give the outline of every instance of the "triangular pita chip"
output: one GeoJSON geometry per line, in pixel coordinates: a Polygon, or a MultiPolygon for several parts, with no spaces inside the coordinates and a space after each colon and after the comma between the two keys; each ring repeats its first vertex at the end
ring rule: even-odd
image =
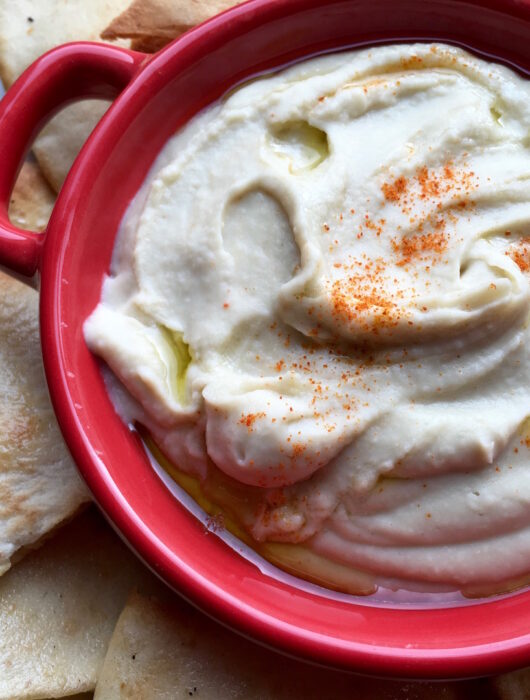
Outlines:
{"type": "MultiPolygon", "coordinates": [[[[102,30],[113,18],[127,7],[129,0],[0,0],[0,77],[6,86],[10,86],[29,64],[48,50],[60,44],[72,41],[98,41],[102,30]]],[[[106,102],[91,100],[71,106],[56,116],[45,128],[35,143],[34,151],[46,177],[54,189],[58,191],[78,151],[108,106],[106,102]]]]}
{"type": "Polygon", "coordinates": [[[530,668],[526,668],[512,673],[501,675],[494,679],[493,683],[496,690],[496,698],[499,700],[528,700],[530,697],[530,668]]]}
{"type": "Polygon", "coordinates": [[[93,689],[117,619],[130,591],[146,574],[143,567],[93,509],[89,510],[61,529],[38,550],[31,553],[0,580],[0,700],[61,697],[93,689]]]}
{"type": "Polygon", "coordinates": [[[33,150],[47,180],[56,192],[59,191],[72,165],[82,146],[98,122],[111,104],[105,101],[87,100],[70,106],[55,116],[43,129],[34,144],[33,150]]]}
{"type": "Polygon", "coordinates": [[[130,6],[122,14],[115,18],[102,33],[102,38],[114,40],[121,38],[133,39],[133,48],[149,52],[156,51],[182,33],[220,12],[238,4],[237,0],[134,0],[130,6]]]}
{"type": "Polygon", "coordinates": [[[307,700],[338,700],[354,698],[360,700],[396,700],[403,697],[414,700],[468,700],[487,688],[487,681],[459,683],[403,683],[365,678],[321,668],[290,659],[256,645],[215,623],[160,587],[156,591],[132,594],[116,626],[96,688],[95,700],[121,700],[125,698],[141,698],[145,700],[173,700],[195,698],[199,700],[291,700],[298,697],[307,700]]]}
{"type": "MultiPolygon", "coordinates": [[[[50,401],[43,371],[39,338],[38,315],[38,295],[36,291],[0,271],[0,575],[8,570],[13,557],[26,547],[31,546],[65,519],[71,517],[81,504],[89,499],[89,493],[79,477],[61,436],[50,401]]],[[[42,231],[53,205],[54,197],[35,164],[25,163],[11,198],[10,214],[16,225],[42,231]]]]}
{"type": "Polygon", "coordinates": [[[27,230],[40,232],[44,230],[52,211],[55,199],[55,195],[44,178],[38,164],[33,161],[26,161],[23,166],[18,177],[15,188],[10,199],[9,214],[11,220],[16,226],[27,230]]]}

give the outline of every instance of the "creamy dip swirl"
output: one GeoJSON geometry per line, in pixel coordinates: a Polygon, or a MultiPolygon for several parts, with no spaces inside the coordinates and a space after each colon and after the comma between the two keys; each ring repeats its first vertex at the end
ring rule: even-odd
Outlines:
{"type": "Polygon", "coordinates": [[[218,473],[228,476],[223,487],[245,493],[239,520],[256,541],[300,543],[326,560],[413,587],[431,583],[458,588],[489,586],[530,573],[530,437],[525,426],[530,407],[529,316],[530,226],[530,89],[528,83],[509,70],[449,46],[416,44],[382,47],[315,58],[243,86],[193,120],[167,144],[125,218],[100,304],[84,326],[88,346],[105,360],[135,399],[136,418],[147,426],[165,453],[181,468],[206,483],[218,473]]]}

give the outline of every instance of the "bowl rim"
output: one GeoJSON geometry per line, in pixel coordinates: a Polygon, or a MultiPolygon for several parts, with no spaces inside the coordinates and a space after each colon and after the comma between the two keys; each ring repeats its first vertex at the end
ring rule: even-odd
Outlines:
{"type": "MultiPolygon", "coordinates": [[[[61,264],[67,243],[60,228],[68,218],[68,210],[81,195],[82,184],[86,182],[86,164],[101,157],[119,123],[124,124],[143,98],[141,93],[148,84],[161,86],[172,62],[188,53],[190,60],[195,60],[239,32],[245,32],[262,22],[289,16],[308,7],[339,5],[341,0],[250,0],[209,20],[178,38],[147,61],[101,121],[83,148],[66,181],[49,224],[41,268],[41,335],[45,368],[52,401],[63,434],[81,473],[110,523],[145,563],[159,576],[188,600],[219,621],[253,639],[290,655],[330,666],[378,675],[412,678],[466,677],[489,674],[527,663],[530,656],[530,632],[509,639],[493,640],[467,647],[447,646],[447,639],[435,641],[431,647],[420,648],[414,643],[393,648],[374,641],[369,644],[357,641],[351,634],[345,638],[303,628],[280,619],[262,605],[249,606],[192,569],[186,561],[156,538],[107,474],[104,460],[87,438],[79,411],[71,396],[71,383],[65,372],[67,349],[61,339],[61,264]]],[[[494,617],[507,610],[530,611],[530,591],[516,594],[506,599],[490,599],[474,607],[494,617]],[[517,607],[521,598],[526,602],[517,607]]],[[[429,608],[427,616],[424,610],[406,610],[409,625],[446,624],[449,617],[455,624],[468,608],[455,608],[435,611],[429,608]]],[[[518,15],[530,21],[530,7],[522,8],[516,0],[446,0],[452,5],[473,5],[518,15]]],[[[350,605],[366,624],[375,609],[358,601],[350,605]]],[[[393,625],[402,623],[404,610],[384,610],[393,625]]]]}

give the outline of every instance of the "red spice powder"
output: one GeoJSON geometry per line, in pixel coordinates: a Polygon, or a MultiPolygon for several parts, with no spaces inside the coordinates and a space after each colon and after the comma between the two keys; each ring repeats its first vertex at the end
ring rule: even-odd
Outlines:
{"type": "Polygon", "coordinates": [[[506,254],[516,263],[522,272],[530,272],[530,237],[524,237],[511,245],[506,254]]]}
{"type": "Polygon", "coordinates": [[[292,445],[292,458],[295,458],[303,454],[306,449],[306,445],[305,445],[301,443],[296,443],[292,445]]]}
{"type": "Polygon", "coordinates": [[[411,69],[415,69],[422,68],[424,64],[424,59],[414,54],[409,57],[404,57],[400,59],[400,63],[403,69],[407,70],[411,69]]]}
{"type": "Polygon", "coordinates": [[[425,198],[429,196],[436,197],[440,196],[441,192],[441,185],[440,178],[436,177],[436,175],[430,172],[426,167],[422,167],[418,172],[416,177],[421,189],[421,198],[425,198]]]}
{"type": "Polygon", "coordinates": [[[382,186],[382,191],[384,196],[387,201],[396,202],[400,199],[402,195],[406,193],[408,185],[407,179],[402,176],[390,183],[384,183],[382,186]]]}
{"type": "Polygon", "coordinates": [[[376,262],[370,261],[363,262],[356,260],[348,269],[353,273],[345,277],[334,281],[331,285],[330,293],[333,315],[349,322],[355,321],[360,327],[377,333],[380,326],[389,327],[397,325],[402,314],[398,308],[394,299],[385,291],[384,284],[385,262],[379,258],[376,262]]]}
{"type": "Polygon", "coordinates": [[[474,172],[466,169],[465,164],[457,169],[452,161],[447,161],[441,168],[430,170],[426,167],[421,167],[414,176],[407,178],[403,176],[382,184],[381,189],[385,200],[392,203],[401,205],[403,213],[410,213],[414,200],[430,200],[431,204],[442,207],[441,199],[442,195],[452,195],[452,199],[461,200],[457,206],[465,208],[469,203],[463,198],[477,188],[477,180],[474,172]]]}
{"type": "Polygon", "coordinates": [[[432,262],[436,264],[436,255],[439,255],[447,249],[448,243],[448,236],[442,231],[437,231],[429,233],[405,237],[398,241],[392,239],[392,246],[395,253],[402,257],[396,264],[402,266],[412,262],[413,258],[423,260],[427,257],[433,256],[432,262]]]}
{"type": "Polygon", "coordinates": [[[267,415],[263,412],[258,412],[256,413],[242,414],[239,423],[247,426],[249,432],[252,432],[254,423],[258,419],[263,418],[267,415]]]}

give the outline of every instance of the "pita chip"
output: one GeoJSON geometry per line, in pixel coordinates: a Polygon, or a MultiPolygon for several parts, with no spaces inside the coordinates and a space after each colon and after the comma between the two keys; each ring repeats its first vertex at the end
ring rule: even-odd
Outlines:
{"type": "Polygon", "coordinates": [[[55,200],[54,193],[43,176],[38,164],[33,161],[26,161],[20,172],[13,192],[11,196],[9,207],[9,216],[12,222],[20,228],[32,231],[42,232],[46,226],[52,211],[55,200]]]}
{"type": "Polygon", "coordinates": [[[81,148],[96,125],[111,104],[104,101],[89,100],[74,104],[56,115],[43,129],[33,146],[33,151],[47,180],[55,192],[59,191],[71,167],[81,148]]]}
{"type": "Polygon", "coordinates": [[[404,683],[363,678],[314,666],[290,659],[258,646],[217,624],[159,586],[148,593],[132,593],[117,623],[96,688],[95,700],[121,700],[125,698],[141,698],[145,700],[172,700],[196,698],[203,700],[225,700],[255,698],[261,700],[291,700],[298,697],[307,700],[337,700],[355,698],[359,700],[395,700],[399,697],[406,697],[410,700],[467,700],[486,685],[480,681],[461,683],[404,683]]]}
{"type": "Polygon", "coordinates": [[[520,670],[499,676],[494,679],[493,682],[498,700],[528,700],[530,697],[530,668],[520,670]]]}
{"type": "Polygon", "coordinates": [[[39,549],[29,554],[0,580],[0,700],[61,697],[93,689],[116,622],[130,591],[147,573],[133,554],[124,546],[94,509],[89,509],[61,529],[39,549]]]}
{"type": "Polygon", "coordinates": [[[0,271],[0,575],[8,570],[13,556],[23,548],[33,545],[47,533],[73,514],[90,496],[80,478],[62,439],[49,398],[43,370],[39,339],[38,318],[38,293],[22,283],[0,271]]]}
{"type": "Polygon", "coordinates": [[[128,38],[133,40],[132,46],[137,50],[152,52],[158,50],[182,33],[211,17],[239,3],[235,0],[134,0],[130,6],[122,14],[115,18],[102,33],[102,38],[111,40],[128,38]]]}
{"type": "MultiPolygon", "coordinates": [[[[8,570],[12,559],[34,544],[64,520],[71,517],[90,496],[80,478],[62,439],[50,401],[45,380],[40,349],[38,319],[38,292],[0,271],[0,575],[8,570]]],[[[12,221],[19,226],[39,231],[45,226],[53,206],[54,196],[34,163],[25,163],[11,197],[10,212],[12,221]]]]}
{"type": "MultiPolygon", "coordinates": [[[[98,41],[102,30],[113,18],[127,7],[129,0],[0,0],[0,77],[7,88],[38,57],[55,46],[71,41],[98,41]]],[[[90,100],[70,106],[52,119],[35,142],[34,151],[46,178],[53,188],[58,191],[77,153],[97,122],[109,106],[106,102],[90,100]]]]}

